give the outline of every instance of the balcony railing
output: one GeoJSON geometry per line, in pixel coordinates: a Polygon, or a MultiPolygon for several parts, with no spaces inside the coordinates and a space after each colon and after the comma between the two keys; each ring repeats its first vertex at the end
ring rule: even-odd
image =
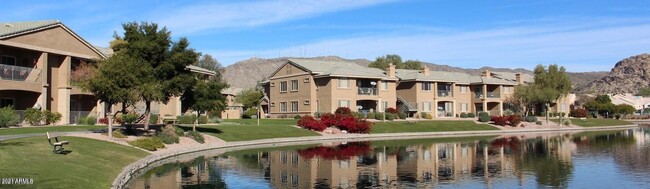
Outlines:
{"type": "Polygon", "coordinates": [[[488,92],[487,94],[487,98],[500,98],[500,93],[496,92],[488,92]]]}
{"type": "Polygon", "coordinates": [[[474,97],[477,98],[483,98],[484,96],[482,92],[474,92],[474,97]]]}
{"type": "Polygon", "coordinates": [[[438,96],[441,97],[445,97],[450,96],[452,95],[452,91],[450,90],[438,90],[438,96]]]}
{"type": "Polygon", "coordinates": [[[358,94],[361,95],[377,95],[377,88],[369,87],[358,87],[358,94]]]}
{"type": "Polygon", "coordinates": [[[41,71],[42,70],[33,68],[17,66],[2,64],[0,64],[0,79],[5,80],[21,81],[30,82],[40,82],[41,80],[41,71]]]}

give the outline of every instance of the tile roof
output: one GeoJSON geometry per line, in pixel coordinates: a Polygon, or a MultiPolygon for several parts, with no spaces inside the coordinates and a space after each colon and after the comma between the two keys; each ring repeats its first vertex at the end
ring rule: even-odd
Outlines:
{"type": "Polygon", "coordinates": [[[454,82],[458,83],[467,84],[474,84],[478,83],[491,84],[497,84],[516,85],[516,82],[506,80],[498,78],[489,78],[478,76],[457,72],[435,71],[430,71],[428,76],[421,73],[420,74],[420,70],[415,70],[397,69],[396,72],[397,77],[403,80],[428,81],[454,82]]]}
{"type": "MultiPolygon", "coordinates": [[[[494,78],[495,77],[516,82],[516,73],[508,72],[491,72],[494,78]]],[[[529,83],[533,83],[534,81],[534,76],[529,74],[526,74],[522,73],[521,75],[524,82],[529,83]]]]}
{"type": "Polygon", "coordinates": [[[48,27],[55,25],[62,23],[61,22],[57,20],[47,20],[43,21],[38,21],[16,22],[6,22],[0,23],[0,39],[4,38],[9,37],[23,33],[48,27]]]}
{"type": "Polygon", "coordinates": [[[216,75],[216,72],[207,69],[192,65],[188,65],[187,67],[186,65],[186,69],[191,71],[193,72],[200,73],[213,76],[214,75],[216,75]]]}
{"type": "Polygon", "coordinates": [[[221,94],[225,94],[234,95],[236,96],[238,94],[245,89],[233,87],[228,87],[230,88],[223,89],[221,92],[221,94]]]}
{"type": "Polygon", "coordinates": [[[289,61],[317,75],[330,76],[339,76],[358,77],[381,78],[387,78],[385,71],[380,69],[367,67],[362,66],[352,62],[338,61],[313,60],[307,59],[289,59],[289,61]]]}

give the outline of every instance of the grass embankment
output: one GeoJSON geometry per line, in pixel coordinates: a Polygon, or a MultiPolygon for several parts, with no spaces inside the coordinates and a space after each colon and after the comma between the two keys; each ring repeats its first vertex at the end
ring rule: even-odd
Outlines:
{"type": "Polygon", "coordinates": [[[122,145],[109,142],[83,138],[65,136],[58,138],[71,142],[64,148],[71,151],[68,155],[54,154],[45,137],[33,137],[0,141],[0,177],[5,178],[33,178],[33,185],[5,185],[3,186],[14,188],[93,188],[109,188],[113,180],[121,171],[123,167],[148,155],[148,153],[138,149],[122,145]]]}
{"type": "MultiPolygon", "coordinates": [[[[575,125],[583,127],[587,127],[606,126],[614,126],[627,125],[631,125],[634,124],[626,121],[625,121],[613,119],[582,119],[570,118],[572,124],[575,125]]],[[[552,122],[558,123],[560,119],[551,119],[552,122]]]]}
{"type": "Polygon", "coordinates": [[[8,135],[27,134],[40,133],[45,134],[45,132],[60,132],[83,131],[88,131],[96,129],[107,128],[106,126],[24,126],[26,127],[16,128],[10,128],[0,129],[0,135],[8,135]]]}
{"type": "MultiPolygon", "coordinates": [[[[292,126],[296,124],[297,120],[289,119],[266,119],[260,120],[260,125],[257,127],[257,120],[245,119],[239,120],[226,120],[220,125],[202,125],[197,127],[197,131],[214,136],[228,142],[237,141],[242,141],[263,139],[291,137],[314,136],[320,136],[317,133],[292,126]]],[[[185,130],[191,130],[193,126],[189,125],[179,125],[185,130]]]]}
{"type": "Polygon", "coordinates": [[[407,122],[405,121],[395,122],[375,123],[372,129],[371,134],[384,133],[393,133],[416,132],[435,132],[458,131],[470,131],[493,130],[498,130],[498,128],[483,124],[478,124],[472,121],[459,121],[439,120],[434,121],[427,121],[407,122]]]}

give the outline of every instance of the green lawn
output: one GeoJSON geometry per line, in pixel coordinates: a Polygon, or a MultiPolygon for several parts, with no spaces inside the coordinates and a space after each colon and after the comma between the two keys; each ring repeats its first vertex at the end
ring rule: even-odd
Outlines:
{"type": "Polygon", "coordinates": [[[488,125],[481,124],[477,124],[472,121],[447,121],[449,120],[440,121],[436,121],[419,121],[411,123],[405,121],[393,122],[379,123],[375,123],[372,129],[371,133],[375,134],[380,133],[392,133],[415,132],[432,132],[455,131],[466,131],[489,130],[497,130],[499,129],[488,125]]]}
{"type": "MultiPolygon", "coordinates": [[[[296,124],[298,120],[294,119],[260,119],[260,126],[289,126],[296,125],[296,124]]],[[[220,124],[223,125],[242,125],[257,126],[257,120],[255,119],[226,119],[220,124]]]]}
{"type": "MultiPolygon", "coordinates": [[[[222,125],[218,126],[201,126],[197,127],[197,131],[214,136],[221,139],[229,142],[234,141],[242,141],[262,139],[275,138],[293,137],[312,136],[319,136],[319,134],[305,129],[297,128],[292,126],[272,125],[262,125],[258,126],[244,125],[222,125]]],[[[178,126],[186,130],[191,130],[193,127],[184,125],[182,126],[178,126]]]]}
{"type": "Polygon", "coordinates": [[[0,177],[5,178],[33,178],[33,185],[4,185],[1,187],[23,188],[109,188],[113,181],[125,166],[142,158],[149,154],[141,150],[119,144],[91,139],[64,136],[59,138],[71,142],[64,148],[71,151],[71,153],[64,155],[52,153],[52,148],[47,142],[45,137],[33,137],[0,141],[0,177]]]}
{"type": "Polygon", "coordinates": [[[0,129],[0,135],[5,135],[28,134],[37,133],[54,132],[59,132],[82,131],[87,131],[97,129],[106,128],[106,126],[24,126],[26,127],[18,128],[6,128],[0,129]]]}
{"type": "MultiPolygon", "coordinates": [[[[579,119],[571,118],[571,123],[574,125],[585,127],[606,126],[612,126],[629,125],[634,124],[629,122],[620,120],[612,119],[579,119]]],[[[551,121],[555,122],[555,123],[559,122],[559,119],[551,119],[551,121]]]]}

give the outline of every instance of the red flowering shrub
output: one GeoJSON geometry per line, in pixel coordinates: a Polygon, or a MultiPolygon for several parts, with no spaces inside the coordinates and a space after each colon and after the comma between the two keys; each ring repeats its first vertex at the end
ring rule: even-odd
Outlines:
{"type": "Polygon", "coordinates": [[[321,115],[321,122],[328,127],[330,126],[334,126],[338,124],[338,120],[336,116],[334,114],[328,113],[324,113],[326,114],[321,115]]]}
{"type": "Polygon", "coordinates": [[[495,125],[505,126],[507,124],[508,120],[506,117],[502,116],[492,116],[491,119],[491,121],[493,121],[495,125]]]}
{"type": "Polygon", "coordinates": [[[372,126],[372,123],[368,121],[364,120],[358,120],[353,128],[349,130],[350,132],[355,133],[369,133],[372,126]]]}
{"type": "Polygon", "coordinates": [[[100,118],[98,121],[99,124],[103,124],[107,125],[108,123],[108,118],[100,118]]]}
{"type": "Polygon", "coordinates": [[[399,113],[397,109],[390,107],[391,108],[387,108],[386,111],[385,109],[386,113],[397,114],[399,113]]]}
{"type": "Polygon", "coordinates": [[[354,127],[356,127],[357,118],[356,118],[352,116],[341,116],[337,115],[338,121],[337,127],[342,130],[346,130],[350,132],[354,127]]]}
{"type": "Polygon", "coordinates": [[[321,146],[303,149],[297,151],[299,155],[305,158],[312,158],[317,156],[326,159],[337,159],[339,160],[344,159],[348,159],[355,156],[365,155],[371,151],[370,144],[367,142],[352,142],[340,145],[333,147],[321,146]]]}
{"type": "Polygon", "coordinates": [[[588,113],[588,111],[584,109],[575,109],[570,112],[570,116],[574,117],[579,118],[587,117],[588,113]]]}
{"type": "Polygon", "coordinates": [[[351,114],[351,110],[347,107],[340,107],[336,109],[335,114],[349,115],[351,114]]]}
{"type": "Polygon", "coordinates": [[[322,131],[327,128],[322,122],[317,120],[311,116],[307,115],[308,116],[302,116],[297,123],[297,125],[303,128],[318,131],[322,131]]]}
{"type": "Polygon", "coordinates": [[[511,115],[507,117],[508,124],[511,126],[516,126],[520,123],[522,119],[520,115],[511,115]]]}

